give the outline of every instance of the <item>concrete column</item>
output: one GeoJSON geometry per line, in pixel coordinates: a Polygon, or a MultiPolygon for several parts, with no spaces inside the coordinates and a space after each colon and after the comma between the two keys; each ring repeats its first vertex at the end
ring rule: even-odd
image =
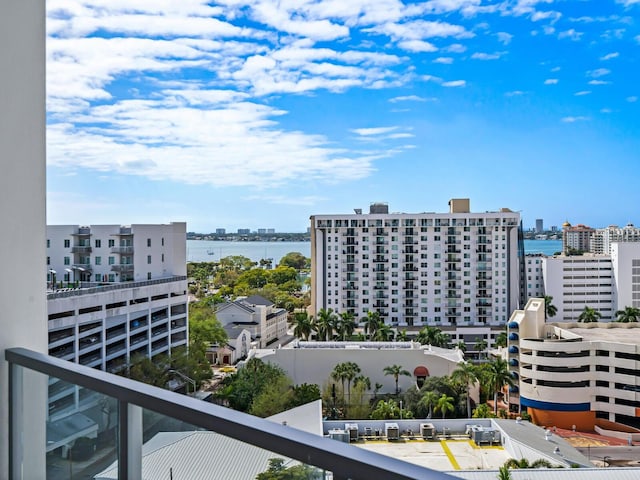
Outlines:
{"type": "MultiPolygon", "coordinates": [[[[0,290],[0,478],[9,478],[9,423],[8,368],[4,353],[5,348],[20,346],[44,352],[47,347],[46,285],[45,220],[45,0],[0,0],[0,136],[0,223],[2,230],[0,237],[0,259],[5,279],[0,290]]],[[[22,405],[24,413],[23,436],[29,439],[29,456],[20,469],[22,478],[44,478],[45,442],[46,387],[41,378],[32,383],[27,373],[23,377],[23,386],[29,389],[22,405]]]]}

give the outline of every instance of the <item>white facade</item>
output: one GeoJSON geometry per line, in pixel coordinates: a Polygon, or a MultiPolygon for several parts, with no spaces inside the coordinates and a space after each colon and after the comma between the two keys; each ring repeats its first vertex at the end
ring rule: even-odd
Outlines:
{"type": "Polygon", "coordinates": [[[540,254],[527,254],[525,257],[525,266],[524,270],[525,282],[526,299],[544,297],[544,292],[543,269],[542,267],[544,255],[540,254]]]}
{"type": "Polygon", "coordinates": [[[514,311],[509,323],[509,355],[511,368],[519,378],[519,398],[511,395],[510,404],[519,399],[520,404],[531,409],[539,420],[552,422],[559,427],[570,428],[572,424],[577,424],[579,429],[592,429],[599,419],[640,427],[640,346],[640,325],[632,323],[544,323],[544,299],[531,299],[524,310],[514,311]]]}
{"type": "Polygon", "coordinates": [[[596,229],[591,237],[590,248],[591,253],[602,254],[611,254],[612,245],[616,242],[640,242],[640,228],[635,227],[633,224],[629,224],[622,228],[614,225],[601,229],[596,229]]]}
{"type": "Polygon", "coordinates": [[[275,306],[272,302],[258,295],[238,299],[232,302],[227,302],[217,307],[216,312],[216,317],[223,326],[233,325],[244,328],[249,331],[258,348],[264,348],[287,335],[287,320],[288,316],[286,310],[275,306]]]}
{"type": "Polygon", "coordinates": [[[40,449],[45,443],[45,419],[46,385],[41,375],[24,371],[24,387],[29,393],[21,406],[25,414],[18,433],[32,440],[32,445],[24,445],[19,435],[9,439],[9,399],[8,382],[10,370],[5,359],[5,348],[24,347],[35,351],[46,352],[46,301],[41,274],[44,263],[45,217],[45,2],[0,0],[0,64],[2,68],[0,79],[0,154],[3,168],[0,177],[0,221],[4,233],[0,240],[0,263],[5,271],[5,279],[0,290],[0,302],[2,306],[0,344],[0,477],[9,477],[9,451],[17,460],[12,478],[45,478],[45,459],[40,449]],[[32,448],[38,449],[35,455],[32,448]]]}
{"type": "Polygon", "coordinates": [[[578,321],[578,317],[586,306],[599,311],[603,322],[615,320],[615,312],[629,306],[640,307],[640,242],[613,242],[610,247],[611,255],[600,255],[588,254],[577,256],[566,256],[562,255],[542,258],[542,265],[544,284],[544,294],[553,297],[553,304],[557,309],[557,314],[554,320],[561,321],[578,321]]]}
{"type": "Polygon", "coordinates": [[[391,365],[400,365],[412,375],[399,375],[398,385],[401,390],[407,390],[428,376],[446,376],[451,374],[465,358],[459,349],[446,349],[421,345],[415,342],[295,342],[282,348],[267,350],[251,350],[249,358],[255,357],[281,367],[296,386],[303,383],[317,384],[321,387],[331,381],[331,373],[337,364],[345,362],[354,362],[361,368],[361,374],[369,378],[372,385],[379,383],[383,385],[380,393],[395,393],[395,380],[393,376],[384,374],[384,368],[391,365]]]}
{"type": "Polygon", "coordinates": [[[186,275],[186,225],[183,221],[166,224],[134,224],[129,226],[111,225],[93,225],[89,226],[69,225],[53,225],[47,227],[47,282],[51,289],[55,279],[56,287],[73,286],[78,282],[95,283],[116,283],[132,281],[142,281],[178,275],[182,276],[186,275]]]}
{"type": "Polygon", "coordinates": [[[322,308],[352,313],[357,320],[371,310],[377,310],[386,323],[400,327],[437,326],[448,333],[468,327],[498,327],[505,324],[511,311],[521,302],[521,263],[523,250],[519,247],[520,215],[505,208],[497,212],[470,213],[468,199],[455,199],[450,202],[450,213],[389,213],[386,204],[372,204],[369,215],[357,210],[355,214],[329,215],[315,215],[311,218],[312,293],[311,310],[315,312],[322,308]]]}

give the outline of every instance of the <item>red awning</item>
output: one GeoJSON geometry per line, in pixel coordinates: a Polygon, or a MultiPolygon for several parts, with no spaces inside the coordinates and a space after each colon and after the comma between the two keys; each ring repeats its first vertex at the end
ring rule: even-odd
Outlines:
{"type": "Polygon", "coordinates": [[[429,372],[427,368],[424,366],[419,366],[414,369],[414,376],[419,377],[427,377],[429,376],[429,372]]]}

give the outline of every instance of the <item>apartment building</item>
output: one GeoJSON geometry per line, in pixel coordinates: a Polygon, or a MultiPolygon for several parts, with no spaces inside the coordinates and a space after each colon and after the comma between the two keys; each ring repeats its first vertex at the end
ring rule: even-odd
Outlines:
{"type": "Polygon", "coordinates": [[[578,256],[569,256],[561,255],[542,258],[542,276],[544,284],[544,294],[553,296],[553,304],[557,309],[557,313],[553,320],[573,322],[577,321],[580,314],[587,306],[596,310],[602,315],[601,321],[611,321],[615,319],[615,312],[629,306],[640,307],[640,242],[613,242],[610,246],[610,254],[586,254],[578,256]]]}
{"type": "Polygon", "coordinates": [[[640,428],[640,368],[640,325],[632,323],[545,323],[544,299],[530,299],[524,310],[514,311],[508,324],[508,352],[510,368],[519,385],[510,391],[509,400],[511,410],[526,407],[536,424],[585,431],[591,431],[598,426],[613,429],[615,423],[640,428]]]}
{"type": "Polygon", "coordinates": [[[590,252],[597,254],[611,254],[611,250],[612,246],[615,242],[619,243],[628,242],[640,242],[640,228],[635,227],[631,222],[624,227],[621,228],[614,225],[604,228],[595,230],[591,236],[590,245],[590,252]]]}
{"type": "Polygon", "coordinates": [[[490,340],[489,331],[505,324],[511,311],[520,304],[524,295],[522,277],[524,256],[520,214],[505,208],[495,212],[471,213],[469,199],[454,199],[449,202],[449,213],[389,213],[388,204],[373,203],[368,214],[356,209],[353,214],[315,215],[311,217],[312,294],[311,307],[315,313],[322,308],[351,313],[358,320],[371,311],[377,311],[385,322],[391,325],[415,330],[431,324],[456,336],[470,327],[482,327],[485,337],[490,340]]]}
{"type": "MultiPolygon", "coordinates": [[[[187,345],[188,339],[187,284],[186,275],[186,223],[173,223],[166,225],[137,225],[47,226],[47,274],[48,352],[52,356],[102,370],[113,372],[123,367],[136,355],[151,357],[168,353],[175,347],[187,345]]],[[[90,407],[82,396],[84,391],[59,381],[51,381],[49,385],[49,421],[53,422],[74,412],[90,407]]]]}
{"type": "Polygon", "coordinates": [[[545,257],[543,254],[526,254],[525,257],[524,278],[525,284],[526,299],[544,297],[544,290],[543,271],[542,267],[545,257]]]}
{"type": "Polygon", "coordinates": [[[572,226],[568,221],[563,224],[562,238],[563,242],[563,253],[570,253],[571,250],[577,250],[583,252],[590,252],[590,241],[592,235],[596,230],[583,224],[572,226]]]}

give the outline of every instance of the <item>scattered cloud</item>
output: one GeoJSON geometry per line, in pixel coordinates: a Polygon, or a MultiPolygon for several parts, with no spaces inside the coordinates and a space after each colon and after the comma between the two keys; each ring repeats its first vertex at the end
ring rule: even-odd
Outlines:
{"type": "Polygon", "coordinates": [[[528,93],[520,90],[513,90],[515,91],[510,91],[505,93],[504,95],[508,97],[520,96],[525,95],[528,93]]]}
{"type": "Polygon", "coordinates": [[[560,19],[562,15],[560,12],[554,11],[536,11],[531,14],[530,18],[534,22],[545,20],[549,20],[553,23],[560,19]]]}
{"type": "Polygon", "coordinates": [[[586,90],[582,90],[584,91],[579,91],[573,94],[576,96],[583,96],[591,94],[593,92],[586,90]]]}
{"type": "MultiPolygon", "coordinates": [[[[466,51],[467,47],[461,44],[455,44],[449,45],[449,46],[443,49],[443,51],[451,53],[462,53],[466,51]]],[[[637,38],[640,39],[640,36],[637,38]]]]}
{"type": "Polygon", "coordinates": [[[612,82],[601,80],[597,80],[593,79],[595,80],[591,80],[587,83],[590,85],[596,86],[601,85],[607,85],[611,83],[612,82]]]}
{"type": "Polygon", "coordinates": [[[452,64],[454,60],[452,57],[439,57],[435,59],[434,58],[433,63],[448,64],[452,64]]]}
{"type": "Polygon", "coordinates": [[[640,0],[616,0],[616,4],[617,3],[624,5],[625,7],[629,7],[633,5],[640,4],[640,0]]]}
{"type": "Polygon", "coordinates": [[[392,126],[390,127],[381,127],[365,128],[351,129],[350,131],[357,134],[361,136],[375,136],[389,133],[398,129],[398,126],[392,126]]]}
{"type": "Polygon", "coordinates": [[[638,101],[638,97],[636,96],[630,96],[626,98],[626,101],[630,103],[634,103],[638,101]]]}
{"type": "Polygon", "coordinates": [[[569,116],[561,118],[563,119],[560,120],[565,123],[572,123],[591,120],[589,119],[591,118],[584,116],[569,116]]]}
{"type": "Polygon", "coordinates": [[[434,52],[438,50],[432,43],[421,40],[407,40],[398,42],[398,46],[403,49],[407,51],[414,52],[434,52]]]}
{"type": "Polygon", "coordinates": [[[561,67],[557,66],[550,69],[552,70],[549,71],[553,72],[556,72],[561,70],[561,67]]]}
{"type": "Polygon", "coordinates": [[[415,95],[411,95],[407,96],[400,96],[389,99],[389,102],[394,103],[407,101],[424,102],[431,101],[435,101],[436,99],[432,97],[428,98],[423,97],[415,95]]]}
{"type": "Polygon", "coordinates": [[[496,60],[500,58],[505,52],[497,52],[489,54],[489,53],[480,52],[476,52],[471,55],[471,59],[481,60],[485,61],[490,60],[496,60]]]}
{"type": "Polygon", "coordinates": [[[506,32],[497,32],[496,35],[499,41],[504,45],[509,45],[513,37],[513,35],[506,32]]]}
{"type": "Polygon", "coordinates": [[[604,114],[607,114],[612,113],[612,109],[608,108],[604,108],[600,109],[600,112],[604,114]]]}
{"type": "Polygon", "coordinates": [[[575,41],[579,41],[583,35],[585,33],[583,32],[579,32],[574,29],[568,29],[570,30],[563,31],[558,33],[558,38],[561,39],[569,39],[575,41]]]}
{"type": "Polygon", "coordinates": [[[604,68],[599,68],[594,70],[590,70],[586,72],[586,75],[593,78],[598,78],[609,74],[612,72],[608,69],[604,68]]]}
{"type": "Polygon", "coordinates": [[[554,85],[559,83],[559,79],[553,78],[548,78],[550,79],[546,79],[544,82],[545,85],[554,85]]]}
{"type": "Polygon", "coordinates": [[[456,80],[452,81],[447,81],[442,83],[443,88],[444,87],[465,87],[466,85],[466,81],[464,80],[456,80]]]}
{"type": "Polygon", "coordinates": [[[612,59],[619,57],[619,53],[617,52],[612,52],[600,57],[600,60],[604,61],[612,59]]]}

